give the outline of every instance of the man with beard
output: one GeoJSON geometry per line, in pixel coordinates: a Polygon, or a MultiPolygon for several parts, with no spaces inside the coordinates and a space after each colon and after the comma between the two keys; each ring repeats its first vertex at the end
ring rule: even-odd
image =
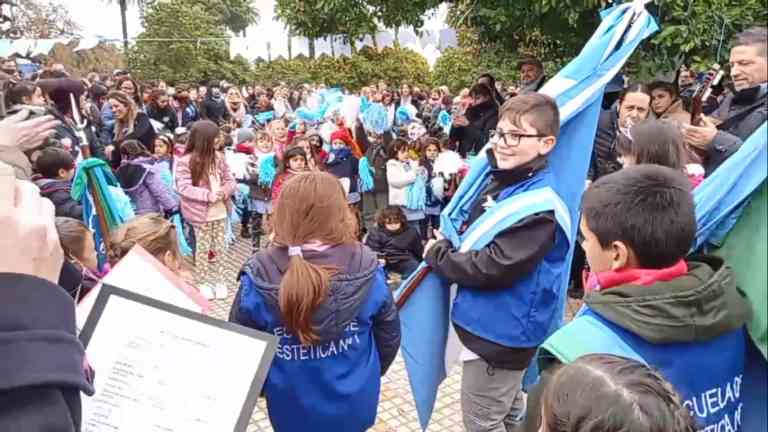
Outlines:
{"type": "Polygon", "coordinates": [[[518,70],[520,74],[520,87],[518,93],[519,94],[538,91],[546,81],[543,65],[540,60],[530,57],[521,60],[518,64],[518,70]]]}

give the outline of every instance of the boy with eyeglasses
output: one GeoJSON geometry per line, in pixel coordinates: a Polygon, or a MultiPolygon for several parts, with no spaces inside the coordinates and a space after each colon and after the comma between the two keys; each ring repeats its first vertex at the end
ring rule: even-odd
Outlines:
{"type": "Polygon", "coordinates": [[[501,108],[497,128],[491,134],[490,144],[481,155],[488,158],[491,168],[484,186],[471,206],[463,230],[481,230],[484,225],[493,226],[494,237],[483,248],[468,251],[457,250],[437,232],[438,239],[426,243],[425,261],[440,276],[458,286],[452,310],[452,323],[464,347],[461,357],[463,368],[461,399],[464,425],[468,432],[509,430],[521,421],[525,403],[521,390],[523,375],[538,347],[545,339],[563,301],[559,288],[568,276],[566,258],[569,246],[566,234],[567,208],[553,190],[554,178],[547,165],[547,157],[556,144],[560,126],[559,111],[553,99],[536,92],[509,99],[501,108]]]}

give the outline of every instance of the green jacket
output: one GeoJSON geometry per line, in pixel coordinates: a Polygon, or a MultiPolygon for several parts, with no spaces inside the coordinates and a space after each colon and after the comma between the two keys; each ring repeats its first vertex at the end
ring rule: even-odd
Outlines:
{"type": "MultiPolygon", "coordinates": [[[[605,319],[625,329],[654,344],[689,343],[708,341],[743,326],[749,317],[749,306],[738,290],[733,272],[718,256],[697,256],[688,261],[689,270],[687,274],[670,281],[658,282],[648,286],[626,285],[587,294],[585,304],[605,319]]],[[[530,391],[528,401],[528,412],[540,412],[540,400],[541,392],[551,378],[556,366],[590,353],[585,351],[586,344],[579,343],[579,334],[568,334],[566,340],[556,333],[541,346],[539,364],[542,371],[540,383],[530,391]],[[547,351],[548,345],[553,352],[547,351]]],[[[533,432],[538,431],[538,416],[528,416],[524,431],[533,432]]]]}
{"type": "Polygon", "coordinates": [[[765,358],[768,359],[768,269],[766,265],[768,258],[767,250],[768,246],[768,191],[765,180],[760,187],[752,194],[751,199],[735,226],[725,239],[721,248],[713,252],[718,256],[722,257],[734,271],[737,284],[747,299],[752,309],[752,315],[747,324],[748,331],[752,339],[765,358]]]}

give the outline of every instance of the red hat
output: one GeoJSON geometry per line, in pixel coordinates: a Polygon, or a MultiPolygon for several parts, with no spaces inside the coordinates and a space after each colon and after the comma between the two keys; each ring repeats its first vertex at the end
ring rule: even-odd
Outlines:
{"type": "Polygon", "coordinates": [[[352,147],[352,139],[346,129],[339,129],[332,133],[330,137],[331,142],[338,140],[343,141],[347,146],[352,147]]]}
{"type": "Polygon", "coordinates": [[[342,141],[351,149],[352,153],[355,157],[359,159],[363,157],[363,153],[358,145],[352,138],[349,133],[347,129],[338,129],[330,135],[330,141],[332,144],[334,140],[338,140],[342,141]]]}

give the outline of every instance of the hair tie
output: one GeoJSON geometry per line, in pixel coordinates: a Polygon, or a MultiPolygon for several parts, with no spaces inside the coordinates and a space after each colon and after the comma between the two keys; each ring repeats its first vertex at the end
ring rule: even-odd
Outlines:
{"type": "Polygon", "coordinates": [[[289,246],[288,249],[288,255],[291,256],[296,256],[303,257],[302,250],[300,246],[289,246]]]}

